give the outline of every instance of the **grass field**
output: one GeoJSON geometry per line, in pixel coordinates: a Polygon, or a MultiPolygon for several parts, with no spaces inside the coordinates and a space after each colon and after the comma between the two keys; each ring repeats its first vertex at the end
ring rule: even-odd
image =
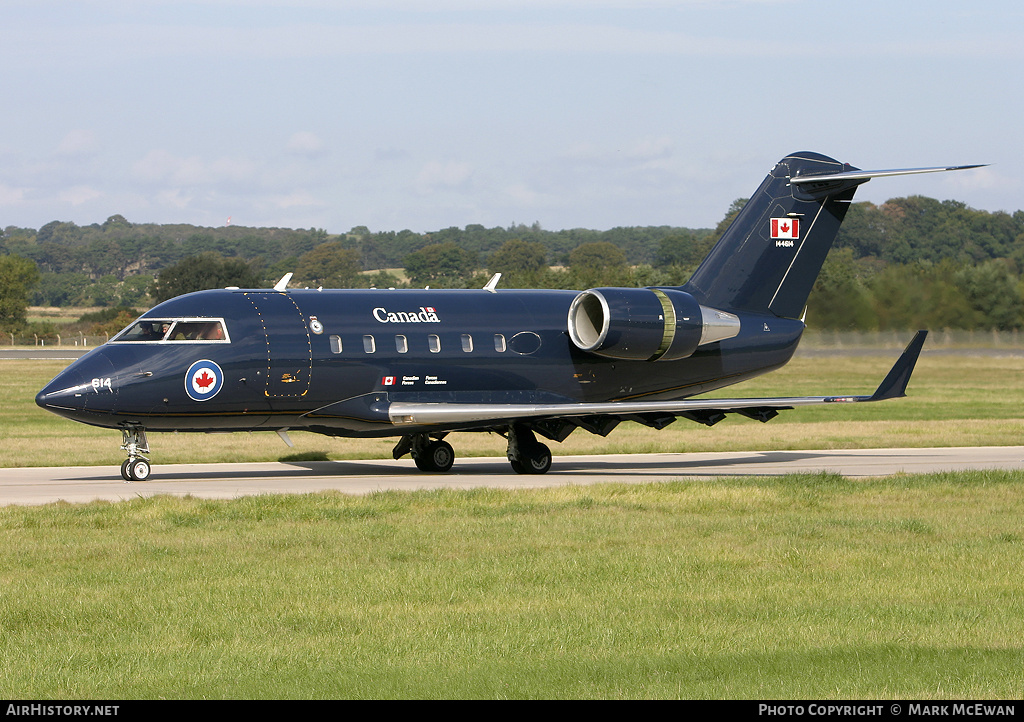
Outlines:
{"type": "MultiPolygon", "coordinates": [[[[287,698],[509,698],[1018,699],[1024,691],[1024,580],[1019,568],[1024,542],[1024,476],[1015,472],[976,472],[855,481],[824,475],[542,489],[383,493],[358,498],[333,493],[211,501],[163,497],[123,502],[0,508],[0,695],[13,699],[287,698]]],[[[796,410],[764,425],[738,418],[709,428],[682,421],[660,432],[626,424],[606,439],[577,432],[554,453],[1021,444],[1024,358],[923,356],[906,399],[878,404],[796,410]]],[[[0,361],[0,465],[119,464],[119,433],[68,422],[34,407],[33,395],[64,363],[0,361]]],[[[347,459],[388,456],[393,441],[337,440],[296,432],[297,449],[288,449],[270,434],[152,435],[155,462],[275,459],[300,453],[347,459]]],[[[799,358],[779,372],[728,391],[732,396],[871,392],[891,363],[892,357],[799,358]]],[[[505,441],[495,436],[462,434],[453,441],[459,454],[503,454],[505,441]]]]}
{"type": "Polygon", "coordinates": [[[247,698],[518,698],[1019,699],[1024,686],[1024,578],[1020,573],[1024,484],[1017,473],[978,472],[854,482],[826,475],[511,491],[387,492],[359,498],[335,494],[253,497],[227,502],[169,498],[0,510],[0,695],[20,699],[247,698]]]}
{"type": "MultiPolygon", "coordinates": [[[[561,444],[550,444],[555,457],[569,454],[794,449],[864,448],[987,445],[1016,445],[1024,442],[1024,357],[925,355],[920,360],[906,398],[874,404],[806,408],[783,412],[767,425],[733,416],[710,429],[683,419],[659,432],[634,424],[623,424],[605,439],[579,430],[561,444]]],[[[34,404],[34,394],[68,362],[0,360],[0,466],[118,465],[123,459],[119,432],[89,427],[46,413],[34,404]]],[[[394,439],[334,439],[302,432],[290,432],[297,448],[290,449],[269,432],[222,435],[152,433],[150,439],[154,464],[279,460],[286,457],[340,459],[389,458],[394,439]]],[[[781,370],[723,391],[720,396],[782,396],[872,392],[899,352],[887,356],[854,356],[798,357],[781,370]]],[[[503,456],[506,442],[498,435],[461,433],[448,437],[460,456],[503,456]]]]}

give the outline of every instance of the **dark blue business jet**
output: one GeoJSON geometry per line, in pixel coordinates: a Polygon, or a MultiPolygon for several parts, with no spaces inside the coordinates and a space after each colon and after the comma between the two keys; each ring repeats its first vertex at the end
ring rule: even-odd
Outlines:
{"type": "Polygon", "coordinates": [[[972,168],[976,166],[863,171],[813,152],[785,156],[772,170],[688,282],[680,287],[598,288],[582,291],[498,289],[496,277],[480,290],[288,290],[288,275],[272,289],[219,289],[186,294],[157,305],[109,341],[70,365],[36,396],[37,405],[70,419],[123,432],[123,478],[142,481],[151,474],[146,431],[219,432],[265,430],[278,432],[287,444],[289,429],[340,437],[399,437],[393,457],[410,454],[422,471],[443,472],[452,468],[455,453],[444,437],[452,431],[493,431],[508,438],[507,456],[516,473],[544,474],[551,466],[551,452],[537,437],[560,442],[578,428],[604,436],[624,419],[660,429],[681,417],[711,426],[732,412],[766,423],[781,410],[805,405],[870,402],[903,396],[927,332],[918,333],[873,395],[769,398],[692,398],[782,367],[793,356],[805,327],[801,318],[809,294],[858,186],[873,177],[972,168]]]}

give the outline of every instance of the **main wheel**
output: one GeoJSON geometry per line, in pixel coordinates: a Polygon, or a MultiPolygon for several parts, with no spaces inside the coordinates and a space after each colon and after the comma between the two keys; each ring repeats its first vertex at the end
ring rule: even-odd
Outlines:
{"type": "Polygon", "coordinates": [[[140,458],[133,460],[129,460],[126,467],[129,475],[133,481],[143,481],[147,479],[151,472],[151,464],[145,459],[140,458]]]}
{"type": "Polygon", "coordinates": [[[538,442],[536,442],[521,449],[519,459],[512,463],[513,468],[517,473],[536,474],[544,474],[550,469],[552,462],[552,457],[550,451],[547,446],[538,442]]]}
{"type": "Polygon", "coordinates": [[[444,441],[434,441],[427,445],[425,449],[413,459],[421,471],[444,472],[449,471],[453,465],[455,457],[454,451],[451,445],[444,441]]]}
{"type": "Polygon", "coordinates": [[[126,459],[121,466],[121,474],[123,478],[127,483],[133,481],[130,473],[129,466],[131,462],[131,459],[126,459]]]}

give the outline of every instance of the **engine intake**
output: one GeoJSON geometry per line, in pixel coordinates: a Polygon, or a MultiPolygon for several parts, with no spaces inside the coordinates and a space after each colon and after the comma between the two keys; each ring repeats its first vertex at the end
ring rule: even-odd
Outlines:
{"type": "Polygon", "coordinates": [[[688,293],[675,289],[647,288],[598,288],[581,292],[570,305],[568,317],[568,330],[573,343],[582,350],[604,357],[626,360],[674,360],[688,357],[700,346],[735,337],[740,331],[740,319],[733,314],[702,306],[688,293]]]}

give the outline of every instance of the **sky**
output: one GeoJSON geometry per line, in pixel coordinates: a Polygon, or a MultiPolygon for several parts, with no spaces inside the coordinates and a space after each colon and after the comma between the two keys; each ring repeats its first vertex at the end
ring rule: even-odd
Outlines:
{"type": "Polygon", "coordinates": [[[546,230],[640,226],[714,227],[735,199],[748,197],[778,160],[793,151],[817,151],[866,170],[985,163],[986,169],[872,180],[855,197],[874,202],[915,194],[964,202],[977,209],[1013,212],[1024,207],[1024,5],[1017,0],[860,0],[854,3],[811,0],[221,0],[0,0],[0,226],[37,228],[56,219],[89,226],[118,213],[132,222],[325,229],[334,235],[362,225],[375,232],[539,223],[546,230]]]}

